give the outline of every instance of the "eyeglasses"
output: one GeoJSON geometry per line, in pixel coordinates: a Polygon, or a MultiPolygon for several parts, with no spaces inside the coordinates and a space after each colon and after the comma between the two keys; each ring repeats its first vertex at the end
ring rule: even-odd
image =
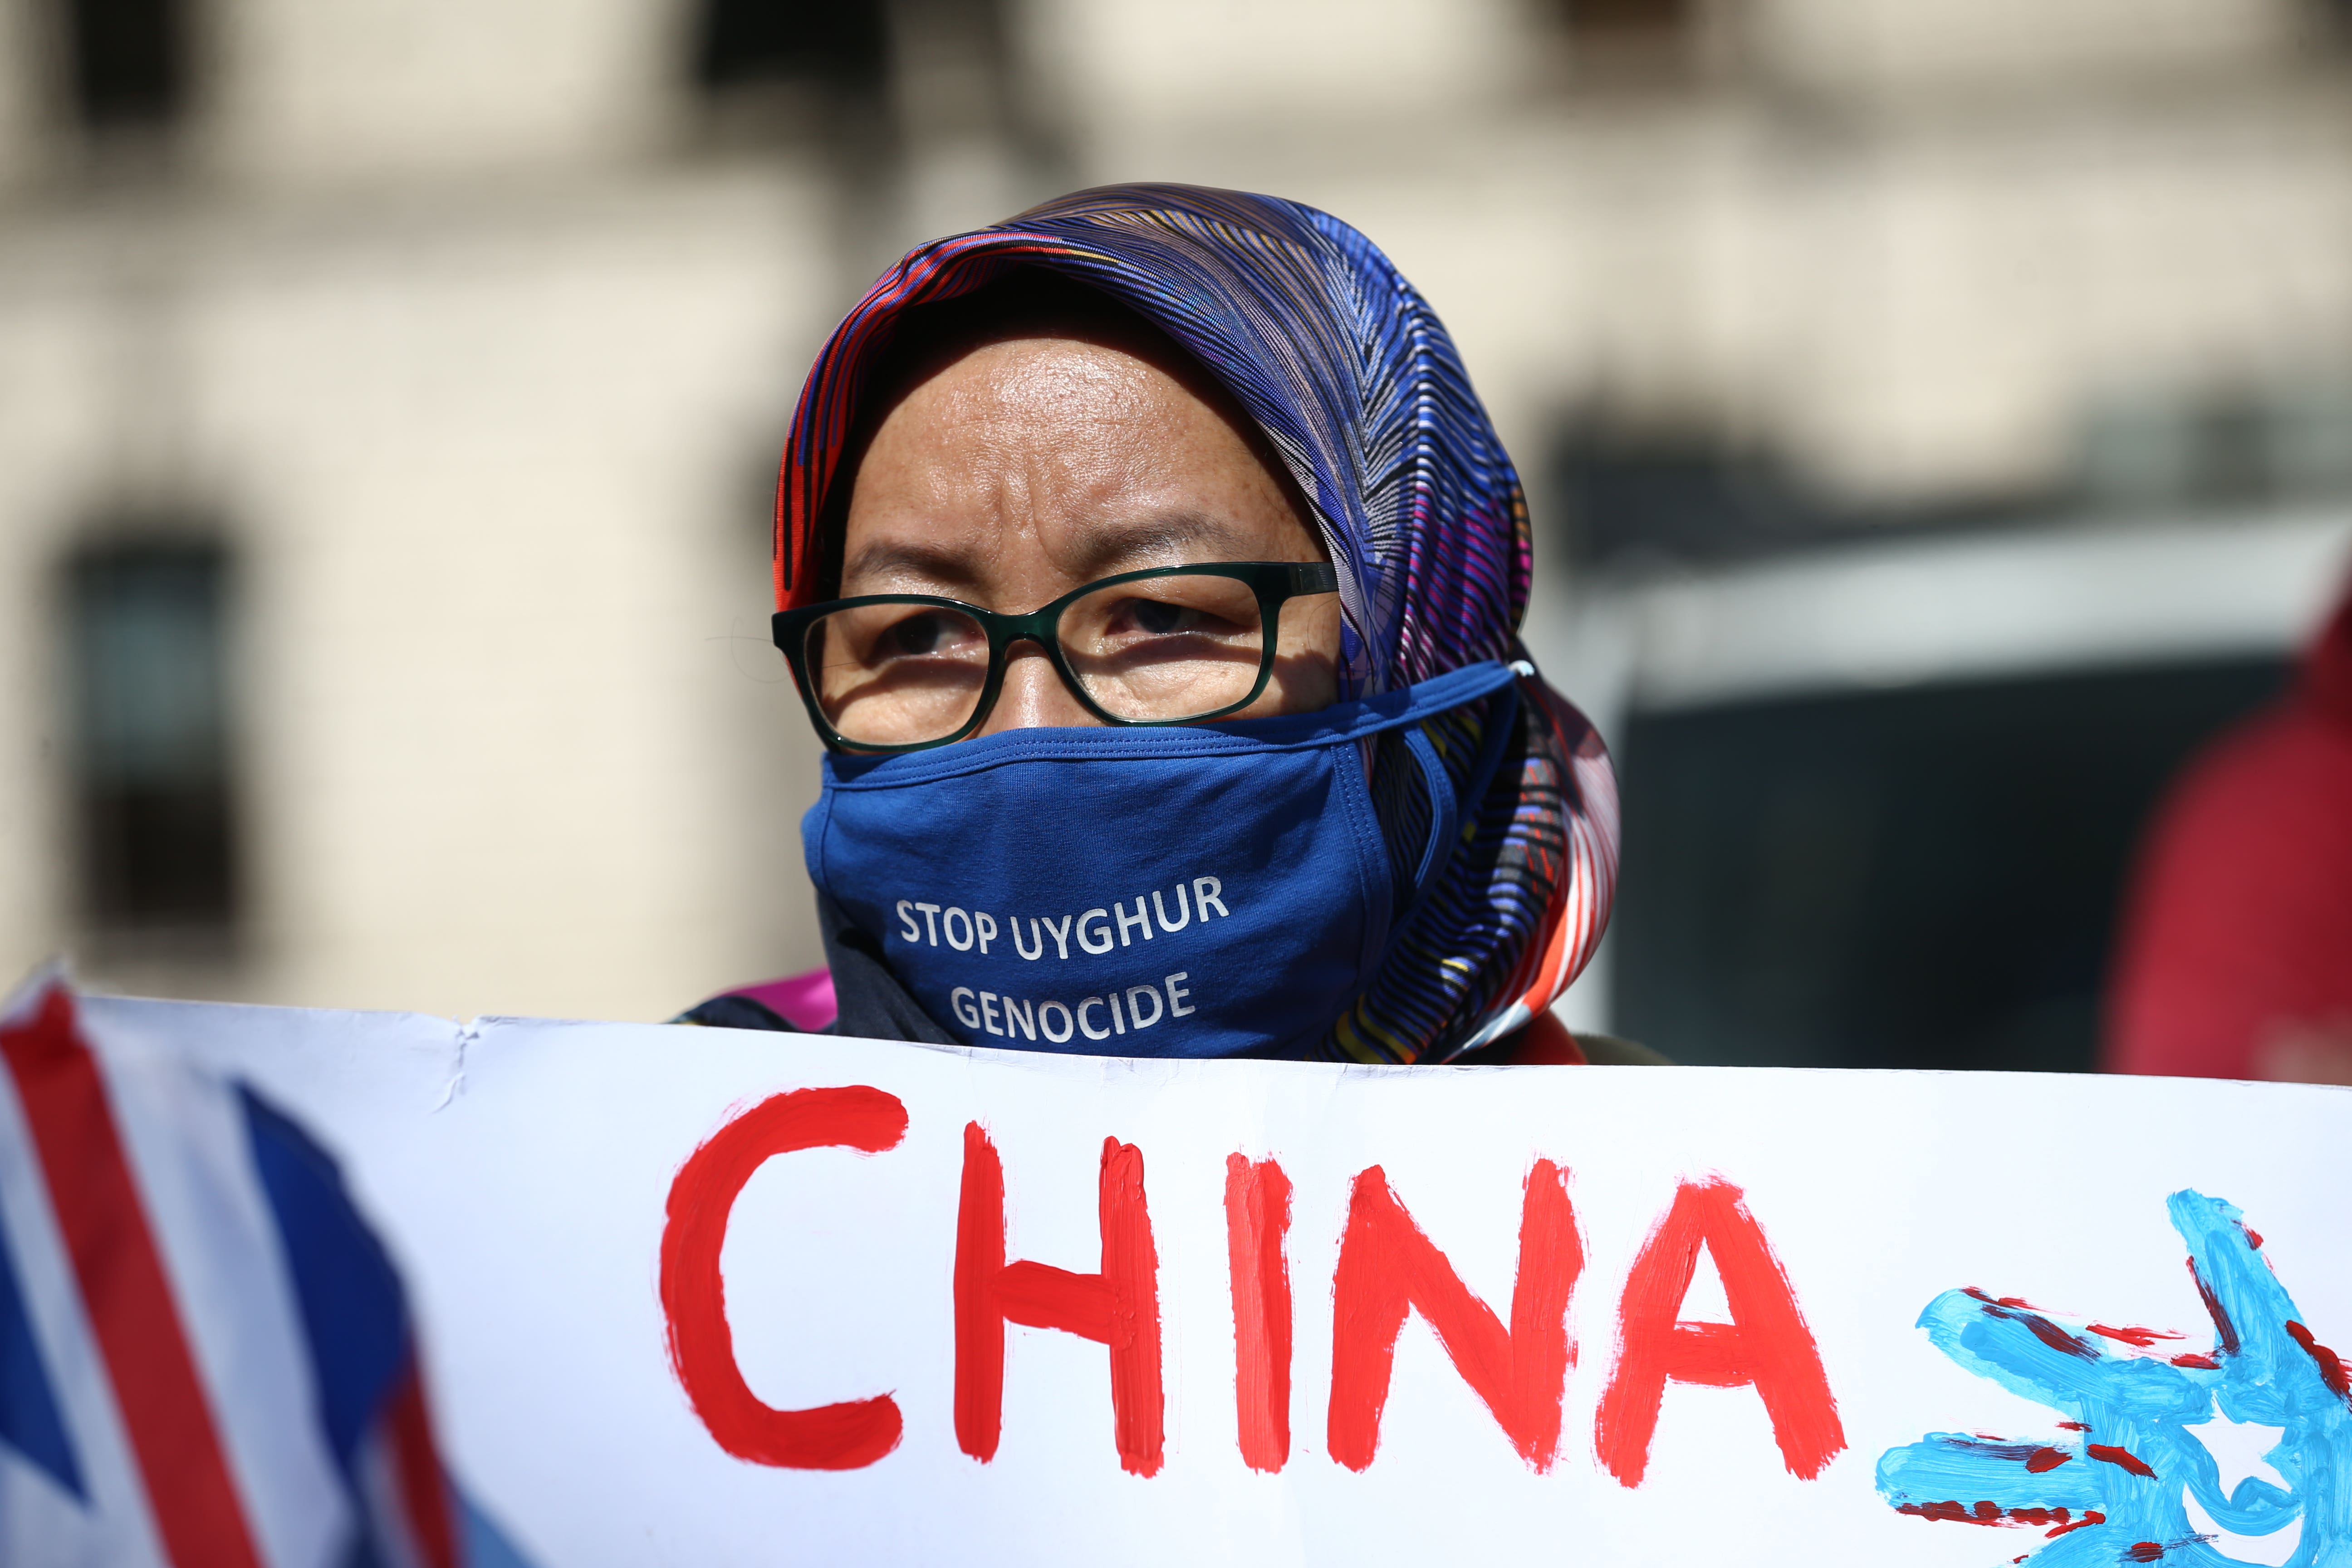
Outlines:
{"type": "Polygon", "coordinates": [[[828,744],[874,752],[910,751],[960,741],[979,727],[995,704],[1012,645],[1025,638],[1043,647],[1065,685],[1094,716],[1111,725],[1160,725],[1212,720],[1244,709],[1265,691],[1277,650],[1279,607],[1292,597],[1337,592],[1337,573],[1326,563],[1246,562],[1154,568],[1101,578],[1025,615],[1003,614],[945,597],[917,595],[864,595],[776,613],[772,638],[788,661],[813,721],[828,744]]]}

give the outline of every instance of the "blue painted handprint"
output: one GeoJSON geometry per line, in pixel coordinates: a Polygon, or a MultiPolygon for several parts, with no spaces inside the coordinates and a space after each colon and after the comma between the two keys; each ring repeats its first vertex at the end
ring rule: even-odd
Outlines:
{"type": "Polygon", "coordinates": [[[2189,1246],[2190,1270],[2214,1326],[2211,1352],[2138,1353],[2176,1336],[2095,1324],[2070,1330],[2019,1300],[1958,1289],[1937,1298],[1919,1321],[1935,1344],[1963,1367],[2060,1412],[2064,1437],[2046,1444],[1941,1432],[1885,1453],[1876,1468],[1880,1493],[1895,1508],[1929,1519],[2038,1529],[2051,1539],[2030,1555],[2037,1568],[2159,1562],[2184,1566],[2237,1563],[2191,1523],[2189,1499],[2222,1531],[2263,1538],[2301,1521],[2291,1568],[2352,1568],[2352,1405],[2344,1363],[2312,1335],[2234,1205],[2186,1190],[2168,1198],[2169,1217],[2189,1246]],[[2219,1417],[2284,1429],[2264,1458],[2287,1483],[2284,1489],[2252,1476],[2223,1495],[2214,1457],[2191,1429],[2219,1417]]]}

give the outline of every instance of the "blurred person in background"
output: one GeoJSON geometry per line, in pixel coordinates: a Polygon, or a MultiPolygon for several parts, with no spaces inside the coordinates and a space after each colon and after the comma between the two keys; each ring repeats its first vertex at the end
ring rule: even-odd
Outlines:
{"type": "Polygon", "coordinates": [[[853,310],[822,350],[803,390],[779,477],[774,632],[827,751],[822,798],[803,826],[829,970],[712,998],[685,1016],[701,1024],[1116,1055],[1319,1057],[1394,1062],[1587,1059],[1547,1009],[1590,957],[1609,912],[1616,854],[1615,784],[1597,734],[1527,663],[1516,634],[1528,593],[1532,543],[1519,483],[1439,321],[1376,247],[1322,212],[1265,196],[1160,184],[1089,190],[911,252],[853,310]]]}
{"type": "Polygon", "coordinates": [[[2109,996],[2105,1066],[2118,1072],[2352,1084],[2352,586],[2348,586],[2284,699],[2209,745],[2176,782],[2142,849],[2109,996]]]}

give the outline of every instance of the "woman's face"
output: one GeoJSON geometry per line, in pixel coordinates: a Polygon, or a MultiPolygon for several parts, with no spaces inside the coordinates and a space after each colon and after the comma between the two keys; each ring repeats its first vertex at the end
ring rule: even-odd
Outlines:
{"type": "MultiPolygon", "coordinates": [[[[1239,561],[1322,561],[1325,553],[1288,489],[1254,447],[1244,416],[1139,353],[1081,339],[1021,336],[976,347],[915,385],[881,422],[857,471],[846,514],[841,595],[932,593],[1011,614],[1031,611],[1101,577],[1152,566],[1239,561]]],[[[1295,598],[1281,608],[1276,660],[1264,693],[1240,717],[1313,711],[1336,700],[1340,616],[1336,594],[1295,598]]],[[[1025,640],[1012,647],[1000,699],[979,732],[1100,722],[1063,686],[1042,649],[1025,640]]]]}

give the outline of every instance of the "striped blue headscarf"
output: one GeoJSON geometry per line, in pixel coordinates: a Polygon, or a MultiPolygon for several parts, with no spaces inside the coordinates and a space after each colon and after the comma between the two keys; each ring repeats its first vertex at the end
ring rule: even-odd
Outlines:
{"type": "MultiPolygon", "coordinates": [[[[801,396],[779,476],[773,572],[779,609],[813,602],[822,590],[824,501],[859,411],[867,374],[903,310],[971,292],[1020,267],[1057,272],[1120,301],[1188,350],[1260,426],[1303,492],[1340,581],[1343,697],[1385,692],[1476,661],[1524,658],[1516,636],[1531,574],[1531,533],[1521,486],[1441,321],[1371,241],[1326,213],[1279,198],[1188,186],[1139,184],[1077,192],[995,226],[922,245],[889,271],[840,324],[819,354],[801,396]]],[[[1371,984],[1333,1020],[1328,1054],[1372,1061],[1443,1060],[1505,1036],[1549,1005],[1589,960],[1609,916],[1617,861],[1617,810],[1614,780],[1599,738],[1580,714],[1531,674],[1514,702],[1496,700],[1440,717],[1425,728],[1459,786],[1475,765],[1490,718],[1514,726],[1491,787],[1472,811],[1444,880],[1400,936],[1371,984]]],[[[1429,801],[1402,742],[1383,741],[1368,756],[1371,792],[1391,846],[1422,844],[1429,801]]]]}

